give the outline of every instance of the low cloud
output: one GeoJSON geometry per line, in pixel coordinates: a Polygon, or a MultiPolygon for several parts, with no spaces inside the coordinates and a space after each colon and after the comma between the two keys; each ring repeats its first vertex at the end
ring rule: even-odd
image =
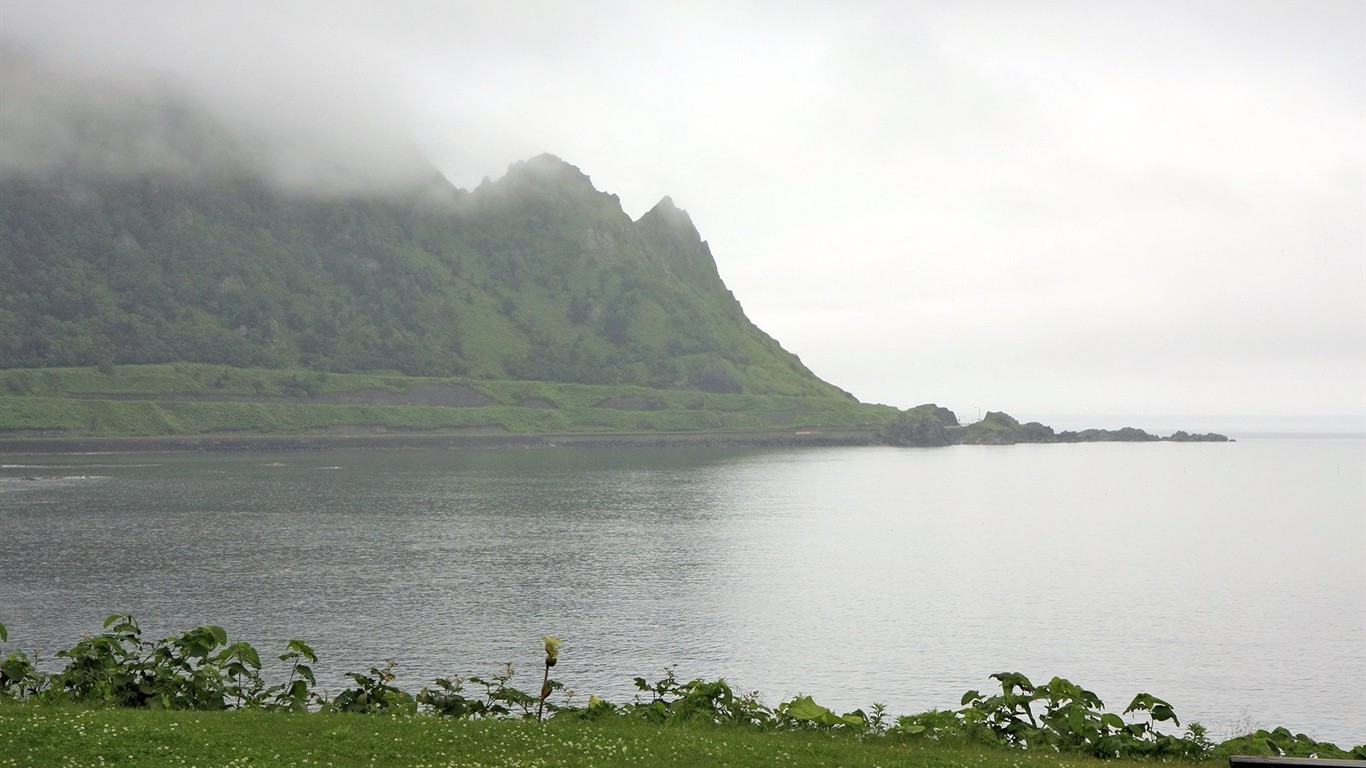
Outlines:
{"type": "Polygon", "coordinates": [[[264,91],[247,100],[237,85],[223,81],[211,87],[196,87],[192,80],[140,64],[105,69],[53,58],[13,40],[0,38],[0,174],[44,174],[119,175],[150,173],[190,176],[250,172],[288,189],[327,192],[374,190],[432,175],[433,169],[408,136],[379,120],[358,119],[353,113],[368,113],[372,105],[293,98],[284,91],[264,91]]]}

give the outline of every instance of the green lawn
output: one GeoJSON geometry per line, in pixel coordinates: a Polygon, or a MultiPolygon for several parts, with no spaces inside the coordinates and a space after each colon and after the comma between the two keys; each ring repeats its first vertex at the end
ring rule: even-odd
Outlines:
{"type": "Polygon", "coordinates": [[[1125,766],[1137,761],[1105,761],[1054,754],[1031,754],[974,745],[898,741],[892,738],[809,732],[763,732],[734,726],[658,725],[623,718],[600,721],[470,721],[429,716],[399,717],[346,714],[289,714],[258,711],[174,712],[125,709],[86,709],[67,706],[2,704],[0,708],[0,768],[15,766],[506,766],[921,766],[937,768],[1125,766]]]}

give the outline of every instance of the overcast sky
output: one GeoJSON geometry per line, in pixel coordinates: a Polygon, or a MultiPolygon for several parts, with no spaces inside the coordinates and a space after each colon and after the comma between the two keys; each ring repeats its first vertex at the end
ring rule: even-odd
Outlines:
{"type": "Polygon", "coordinates": [[[866,400],[905,407],[932,400],[969,419],[988,407],[1028,419],[1060,414],[1351,414],[1366,419],[1366,2],[841,2],[376,2],[0,1],[0,33],[64,67],[137,80],[158,72],[193,88],[227,119],[310,137],[306,145],[362,155],[382,139],[411,141],[460,188],[501,176],[511,163],[548,151],[579,167],[636,218],[666,194],[690,213],[747,314],[822,377],[866,400]]]}

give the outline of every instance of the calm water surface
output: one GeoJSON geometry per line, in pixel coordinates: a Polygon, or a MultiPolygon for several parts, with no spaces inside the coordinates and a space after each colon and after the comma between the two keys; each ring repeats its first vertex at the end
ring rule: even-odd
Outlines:
{"type": "Polygon", "coordinates": [[[1348,746],[1366,740],[1366,438],[1254,438],[1231,444],[1110,444],[922,449],[587,449],[0,456],[0,613],[13,645],[52,653],[97,630],[108,612],[133,611],[153,639],[212,622],[274,656],[292,636],[307,640],[320,652],[320,682],[335,693],[344,675],[397,658],[400,681],[415,689],[439,676],[495,673],[512,661],[524,690],[539,686],[540,635],[557,634],[566,641],[555,677],[582,694],[629,701],[633,676],[655,679],[669,663],[685,678],[722,676],[774,704],[801,692],[839,710],[885,701],[893,713],[955,707],[963,690],[989,687],[993,671],[1019,670],[1039,682],[1060,674],[1093,689],[1116,711],[1142,690],[1167,698],[1185,720],[1201,720],[1218,736],[1279,724],[1348,746]]]}

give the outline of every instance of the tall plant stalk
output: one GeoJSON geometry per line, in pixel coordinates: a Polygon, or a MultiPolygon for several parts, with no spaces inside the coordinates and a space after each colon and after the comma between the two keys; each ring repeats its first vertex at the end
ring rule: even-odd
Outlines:
{"type": "Polygon", "coordinates": [[[545,665],[545,670],[537,714],[538,722],[542,721],[545,703],[551,692],[549,677],[550,668],[557,664],[559,648],[562,640],[554,636],[544,636],[543,641],[546,654],[545,665]]]}

